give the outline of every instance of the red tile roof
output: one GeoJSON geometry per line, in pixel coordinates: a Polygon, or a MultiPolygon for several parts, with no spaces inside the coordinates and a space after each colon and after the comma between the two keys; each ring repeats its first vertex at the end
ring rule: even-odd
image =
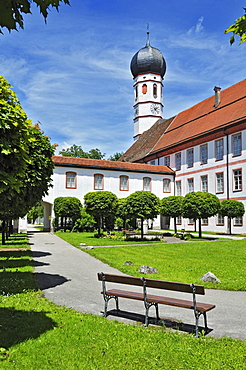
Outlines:
{"type": "Polygon", "coordinates": [[[133,172],[151,173],[168,174],[172,174],[175,172],[166,166],[152,165],[143,164],[137,163],[124,162],[92,159],[71,157],[61,156],[53,156],[52,159],[55,166],[78,167],[86,168],[103,169],[120,171],[133,172]]]}
{"type": "Polygon", "coordinates": [[[215,101],[215,97],[213,96],[178,114],[161,137],[152,150],[152,154],[162,149],[177,145],[191,139],[194,139],[204,134],[207,134],[216,130],[223,129],[246,119],[246,79],[220,92],[221,102],[217,108],[214,107],[215,101]]]}
{"type": "Polygon", "coordinates": [[[149,154],[159,139],[165,131],[175,117],[173,117],[167,120],[165,119],[158,119],[154,125],[149,129],[141,134],[141,135],[123,155],[120,159],[122,161],[136,162],[149,154]]]}

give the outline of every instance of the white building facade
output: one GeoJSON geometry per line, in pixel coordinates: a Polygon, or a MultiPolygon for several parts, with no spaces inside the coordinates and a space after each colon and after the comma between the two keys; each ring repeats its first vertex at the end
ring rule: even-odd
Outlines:
{"type": "MultiPolygon", "coordinates": [[[[163,166],[154,166],[146,164],[140,164],[80,158],[76,158],[61,156],[54,156],[53,161],[55,165],[53,176],[53,187],[49,189],[49,194],[42,200],[45,208],[44,221],[44,228],[47,232],[51,229],[54,216],[53,206],[55,198],[60,197],[77,197],[83,205],[84,195],[89,192],[106,190],[112,192],[119,198],[124,198],[136,191],[143,190],[151,192],[161,198],[174,192],[174,173],[170,168],[163,166]]],[[[154,228],[161,228],[160,220],[159,216],[154,222],[154,228]]]]}

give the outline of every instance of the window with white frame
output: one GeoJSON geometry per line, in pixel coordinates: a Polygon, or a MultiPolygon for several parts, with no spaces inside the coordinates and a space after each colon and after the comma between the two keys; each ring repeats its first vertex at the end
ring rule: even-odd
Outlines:
{"type": "Polygon", "coordinates": [[[207,175],[203,175],[202,177],[201,175],[201,191],[204,192],[208,192],[208,179],[207,175]]]}
{"type": "Polygon", "coordinates": [[[218,160],[222,160],[223,158],[224,151],[223,144],[223,139],[220,139],[215,141],[215,159],[218,160]]]}
{"type": "Polygon", "coordinates": [[[181,181],[176,181],[176,194],[177,196],[181,196],[182,191],[181,190],[181,181]]]}
{"type": "Polygon", "coordinates": [[[201,225],[208,225],[208,218],[204,218],[202,219],[201,220],[201,225]]]}
{"type": "Polygon", "coordinates": [[[143,180],[143,190],[146,191],[151,191],[151,178],[148,177],[144,177],[143,180]]]}
{"type": "Polygon", "coordinates": [[[76,173],[74,172],[66,172],[66,188],[72,189],[76,189],[76,173]]]}
{"type": "Polygon", "coordinates": [[[129,189],[129,180],[128,176],[123,175],[121,176],[120,177],[120,190],[123,191],[128,191],[129,189]]]}
{"type": "Polygon", "coordinates": [[[224,191],[224,173],[222,172],[218,173],[216,173],[216,193],[223,193],[224,191]]]}
{"type": "Polygon", "coordinates": [[[170,179],[163,179],[163,192],[171,193],[169,192],[171,192],[171,188],[170,183],[171,183],[170,179]]]}
{"type": "Polygon", "coordinates": [[[176,170],[180,170],[181,168],[181,153],[177,153],[176,155],[175,153],[175,164],[176,170]]]}
{"type": "Polygon", "coordinates": [[[194,179],[193,178],[189,178],[188,180],[187,178],[188,189],[188,193],[195,191],[194,190],[194,179]]]}
{"type": "Polygon", "coordinates": [[[205,164],[207,163],[208,155],[208,148],[207,144],[203,144],[205,145],[201,145],[200,148],[200,160],[201,164],[205,164]]]}
{"type": "Polygon", "coordinates": [[[194,151],[193,149],[189,149],[188,151],[187,149],[187,167],[193,167],[194,163],[194,151]]]}
{"type": "Polygon", "coordinates": [[[101,174],[95,174],[94,177],[94,189],[97,190],[103,190],[103,180],[104,176],[101,174]]]}
{"type": "Polygon", "coordinates": [[[195,223],[194,219],[188,219],[188,223],[189,225],[193,225],[195,223]]]}
{"type": "Polygon", "coordinates": [[[234,226],[242,226],[243,225],[243,221],[242,217],[235,217],[234,220],[234,226]]]}
{"type": "Polygon", "coordinates": [[[232,152],[233,156],[236,156],[241,155],[242,145],[241,137],[241,133],[237,133],[239,134],[232,135],[232,152]]]}
{"type": "Polygon", "coordinates": [[[233,171],[233,191],[241,191],[242,189],[242,170],[240,169],[238,169],[233,171]]]}
{"type": "Polygon", "coordinates": [[[183,217],[180,216],[176,217],[176,223],[177,225],[181,225],[182,223],[182,218],[183,217]]]}
{"type": "Polygon", "coordinates": [[[170,156],[166,156],[168,157],[164,157],[164,164],[165,166],[169,166],[170,168],[170,156]]]}
{"type": "Polygon", "coordinates": [[[220,215],[218,215],[217,218],[217,225],[219,226],[223,226],[224,224],[224,217],[220,215]]]}

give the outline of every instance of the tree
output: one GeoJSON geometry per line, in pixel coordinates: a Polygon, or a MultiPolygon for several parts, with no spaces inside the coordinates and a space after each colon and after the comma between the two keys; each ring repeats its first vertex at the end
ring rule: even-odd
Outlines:
{"type": "Polygon", "coordinates": [[[25,175],[25,170],[27,165],[28,151],[26,143],[31,140],[29,132],[29,128],[31,127],[31,122],[27,117],[21,106],[21,105],[15,94],[11,89],[12,87],[3,76],[0,76],[0,203],[3,204],[5,197],[5,191],[7,191],[9,195],[13,191],[18,191],[21,185],[21,177],[25,175]]]}
{"type": "Polygon", "coordinates": [[[218,213],[220,209],[220,202],[216,195],[210,193],[204,192],[192,192],[185,195],[183,199],[183,216],[190,219],[199,220],[199,237],[202,237],[201,223],[201,219],[211,217],[218,213]]]}
{"type": "Polygon", "coordinates": [[[58,12],[60,4],[62,3],[70,5],[69,0],[0,0],[0,33],[2,33],[2,28],[5,27],[10,31],[13,30],[17,30],[17,26],[23,29],[24,27],[24,23],[23,14],[31,14],[31,3],[36,4],[40,12],[44,18],[46,23],[47,15],[48,17],[49,6],[55,7],[58,12]]]}
{"type": "Polygon", "coordinates": [[[96,222],[93,216],[89,215],[86,211],[85,207],[84,206],[81,210],[81,213],[80,218],[77,219],[73,228],[73,232],[75,230],[81,232],[88,231],[86,232],[93,231],[95,226],[96,222]]]}
{"type": "Polygon", "coordinates": [[[241,217],[244,215],[245,211],[245,209],[243,203],[239,201],[235,200],[226,199],[222,201],[221,202],[221,208],[219,214],[224,217],[225,216],[229,217],[228,218],[228,233],[231,234],[231,219],[235,217],[241,217]]]}
{"type": "Polygon", "coordinates": [[[126,199],[125,208],[128,216],[137,219],[137,218],[141,219],[141,239],[143,239],[144,233],[143,228],[143,224],[144,220],[150,219],[154,219],[159,214],[160,208],[160,201],[158,197],[154,194],[146,191],[137,191],[129,195],[126,199]]]}
{"type": "Polygon", "coordinates": [[[115,153],[108,158],[108,160],[113,161],[118,161],[124,153],[122,152],[117,152],[115,153]]]}
{"type": "Polygon", "coordinates": [[[2,240],[4,245],[5,222],[16,219],[25,215],[29,209],[37,203],[48,190],[53,172],[53,163],[51,158],[54,152],[54,147],[50,144],[49,139],[40,132],[37,125],[33,126],[23,110],[20,103],[15,94],[11,89],[11,85],[0,75],[0,202],[1,206],[0,211],[0,218],[3,222],[2,233],[2,240]]]}
{"type": "Polygon", "coordinates": [[[182,206],[183,198],[182,196],[170,196],[163,198],[161,201],[161,207],[160,211],[161,215],[165,216],[166,217],[170,217],[174,218],[174,228],[175,233],[177,233],[176,218],[177,217],[182,215],[182,210],[183,210],[182,206]]]}
{"type": "Polygon", "coordinates": [[[33,223],[33,225],[38,217],[43,217],[44,213],[44,206],[40,204],[37,204],[37,205],[31,208],[28,213],[27,216],[28,223],[33,223]]]}
{"type": "Polygon", "coordinates": [[[68,222],[71,221],[71,229],[73,228],[77,219],[80,218],[81,214],[82,207],[81,203],[79,199],[75,197],[56,197],[54,201],[54,209],[56,220],[56,224],[59,228],[59,218],[61,218],[61,227],[65,229],[66,231],[68,222]]]}
{"type": "Polygon", "coordinates": [[[103,218],[106,217],[114,216],[116,212],[118,205],[118,200],[116,196],[116,195],[109,191],[97,191],[95,192],[90,192],[84,195],[84,201],[86,209],[86,212],[93,216],[97,222],[98,230],[98,236],[102,235],[101,234],[100,231],[103,224],[103,218]]]}
{"type": "Polygon", "coordinates": [[[61,150],[59,153],[60,155],[65,156],[80,158],[99,159],[104,159],[105,155],[105,153],[101,153],[101,152],[98,148],[92,149],[88,152],[85,152],[82,148],[81,146],[73,145],[66,149],[61,150]]]}
{"type": "MultiPolygon", "coordinates": [[[[226,29],[224,33],[227,34],[230,32],[234,33],[233,34],[230,38],[230,44],[233,44],[235,41],[235,35],[238,35],[240,38],[240,44],[241,44],[246,41],[246,15],[242,15],[244,16],[238,18],[231,26],[226,29]]],[[[246,8],[243,9],[246,11],[246,8]]]]}
{"type": "Polygon", "coordinates": [[[0,214],[0,218],[4,221],[9,221],[13,219],[17,219],[26,215],[31,208],[41,201],[43,196],[48,193],[49,188],[51,185],[51,178],[54,166],[52,159],[52,155],[54,154],[55,148],[50,142],[49,138],[40,131],[39,124],[35,124],[37,125],[29,127],[29,138],[31,139],[26,142],[26,147],[28,154],[28,160],[26,160],[26,167],[24,175],[17,175],[16,179],[20,181],[21,185],[18,190],[8,189],[1,194],[5,196],[5,200],[1,207],[0,214]]]}

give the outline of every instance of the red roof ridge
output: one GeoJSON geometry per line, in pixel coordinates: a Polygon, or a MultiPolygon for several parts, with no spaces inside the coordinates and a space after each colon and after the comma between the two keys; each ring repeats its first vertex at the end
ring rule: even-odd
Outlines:
{"type": "Polygon", "coordinates": [[[139,171],[143,172],[164,173],[169,173],[171,174],[175,172],[170,168],[166,166],[154,165],[147,164],[141,163],[136,163],[116,161],[104,160],[84,158],[73,157],[61,156],[52,156],[52,160],[55,165],[60,165],[81,166],[97,168],[105,168],[115,170],[134,171],[139,172],[139,171]]]}

